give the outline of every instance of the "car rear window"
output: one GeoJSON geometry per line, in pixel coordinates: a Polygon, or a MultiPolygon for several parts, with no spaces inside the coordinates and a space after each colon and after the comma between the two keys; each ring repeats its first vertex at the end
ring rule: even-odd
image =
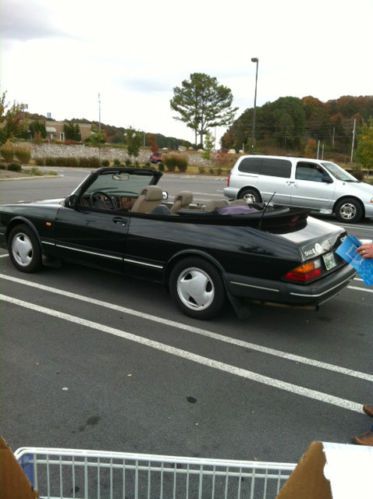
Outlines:
{"type": "Polygon", "coordinates": [[[239,165],[238,169],[240,172],[257,174],[271,176],[281,177],[286,178],[290,178],[291,174],[291,161],[283,159],[267,158],[257,158],[253,157],[251,158],[244,158],[239,165]]]}

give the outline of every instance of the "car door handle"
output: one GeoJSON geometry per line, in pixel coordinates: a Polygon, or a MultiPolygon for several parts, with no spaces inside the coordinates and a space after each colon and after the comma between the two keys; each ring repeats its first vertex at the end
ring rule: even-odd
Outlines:
{"type": "Polygon", "coordinates": [[[122,217],[114,217],[112,220],[114,223],[119,224],[123,226],[127,225],[127,219],[122,217]]]}

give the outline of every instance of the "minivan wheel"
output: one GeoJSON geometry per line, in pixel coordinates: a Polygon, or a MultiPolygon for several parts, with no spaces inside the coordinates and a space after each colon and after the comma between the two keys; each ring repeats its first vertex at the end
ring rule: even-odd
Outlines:
{"type": "Polygon", "coordinates": [[[176,264],[171,273],[169,283],[171,296],[183,313],[191,317],[201,319],[209,319],[215,317],[221,310],[225,301],[225,292],[224,287],[220,273],[212,264],[205,260],[197,257],[190,257],[182,260],[176,264]]]}
{"type": "Polygon", "coordinates": [[[248,188],[244,189],[240,192],[239,197],[240,199],[244,199],[248,204],[259,203],[262,201],[260,194],[255,189],[251,188],[248,188]]]}
{"type": "Polygon", "coordinates": [[[339,201],[338,201],[335,207],[335,214],[337,219],[342,222],[349,223],[354,223],[359,221],[363,218],[364,214],[363,206],[357,199],[353,198],[345,198],[339,201]]]}

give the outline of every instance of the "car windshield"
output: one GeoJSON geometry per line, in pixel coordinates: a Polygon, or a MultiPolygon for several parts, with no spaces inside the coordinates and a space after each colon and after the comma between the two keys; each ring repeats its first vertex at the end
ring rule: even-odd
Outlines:
{"type": "Polygon", "coordinates": [[[125,195],[126,194],[134,194],[139,195],[145,187],[152,183],[153,175],[126,173],[110,173],[108,174],[100,174],[90,186],[86,189],[85,194],[89,194],[93,192],[102,191],[102,192],[125,195]]]}
{"type": "Polygon", "coordinates": [[[358,182],[358,180],[338,165],[332,162],[323,162],[321,163],[333,176],[333,177],[339,180],[347,182],[358,182]]]}

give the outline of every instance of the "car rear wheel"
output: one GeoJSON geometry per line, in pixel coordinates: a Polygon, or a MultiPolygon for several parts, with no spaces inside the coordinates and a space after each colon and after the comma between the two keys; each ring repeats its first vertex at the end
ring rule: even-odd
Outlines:
{"type": "Polygon", "coordinates": [[[194,318],[203,319],[209,319],[215,317],[221,310],[225,301],[225,294],[224,287],[221,276],[217,269],[210,263],[200,258],[190,257],[178,262],[173,269],[170,276],[170,290],[173,298],[180,309],[187,315],[194,318]]]}
{"type": "Polygon", "coordinates": [[[8,243],[9,252],[12,262],[17,269],[23,272],[34,272],[40,269],[42,265],[41,251],[39,243],[34,233],[27,225],[22,224],[13,228],[9,234],[8,243]]]}
{"type": "Polygon", "coordinates": [[[242,190],[239,195],[239,199],[244,199],[248,204],[259,203],[262,201],[260,194],[255,189],[251,188],[247,188],[243,190],[242,190]]]}
{"type": "Polygon", "coordinates": [[[335,209],[335,213],[338,220],[342,222],[349,223],[354,223],[359,221],[363,218],[364,212],[363,206],[357,199],[351,198],[345,198],[337,202],[335,209]]]}

